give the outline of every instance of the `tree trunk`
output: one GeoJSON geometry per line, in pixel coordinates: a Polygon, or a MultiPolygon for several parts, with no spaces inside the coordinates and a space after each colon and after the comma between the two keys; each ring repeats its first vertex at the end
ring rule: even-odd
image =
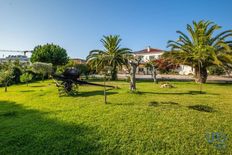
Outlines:
{"type": "Polygon", "coordinates": [[[152,68],[152,77],[155,83],[158,84],[157,76],[156,69],[153,65],[152,68]]]}
{"type": "Polygon", "coordinates": [[[107,100],[106,87],[106,75],[104,78],[104,103],[107,104],[107,100]]]}
{"type": "Polygon", "coordinates": [[[117,67],[113,66],[112,70],[111,71],[111,80],[114,80],[112,81],[117,80],[117,67]]]}
{"type": "Polygon", "coordinates": [[[42,82],[44,82],[44,74],[42,77],[42,82]]]}
{"type": "Polygon", "coordinates": [[[195,82],[198,83],[206,83],[208,75],[206,67],[203,66],[203,67],[196,66],[195,69],[195,82]]]}
{"type": "Polygon", "coordinates": [[[131,68],[130,77],[130,89],[131,91],[135,91],[136,89],[136,77],[135,79],[136,70],[137,66],[135,65],[130,66],[133,68],[131,68]]]}
{"type": "Polygon", "coordinates": [[[9,83],[5,82],[5,92],[7,92],[7,84],[9,83]]]}

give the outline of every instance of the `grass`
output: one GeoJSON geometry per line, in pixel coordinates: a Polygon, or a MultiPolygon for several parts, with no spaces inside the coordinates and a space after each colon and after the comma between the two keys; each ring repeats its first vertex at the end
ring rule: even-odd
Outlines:
{"type": "Polygon", "coordinates": [[[170,89],[166,88],[161,88],[157,85],[150,82],[137,82],[138,89],[137,93],[128,93],[128,83],[120,81],[116,82],[109,82],[107,83],[121,88],[108,91],[108,104],[104,104],[103,92],[103,88],[92,86],[80,86],[78,96],[72,97],[64,96],[59,98],[57,89],[51,81],[46,81],[29,84],[29,86],[23,85],[18,85],[9,87],[9,92],[4,93],[2,87],[0,95],[0,154],[109,154],[181,154],[185,155],[200,154],[230,154],[232,151],[232,142],[231,138],[232,128],[232,87],[228,84],[209,84],[203,85],[203,94],[198,93],[199,85],[191,82],[170,82],[176,86],[170,89]],[[214,141],[208,142],[211,134],[217,134],[218,132],[222,137],[216,137],[214,141]]]}

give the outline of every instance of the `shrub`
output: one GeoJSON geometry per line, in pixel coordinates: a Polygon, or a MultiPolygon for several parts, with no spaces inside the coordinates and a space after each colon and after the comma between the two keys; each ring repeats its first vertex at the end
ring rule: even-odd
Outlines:
{"type": "Polygon", "coordinates": [[[209,74],[212,75],[224,75],[225,74],[225,70],[221,67],[217,66],[212,66],[208,68],[209,74]]]}
{"type": "Polygon", "coordinates": [[[28,87],[28,82],[30,82],[31,81],[33,77],[32,74],[28,73],[25,73],[20,76],[20,81],[27,84],[28,87]]]}
{"type": "Polygon", "coordinates": [[[22,74],[22,72],[20,68],[16,66],[14,66],[13,69],[13,75],[12,82],[13,84],[17,84],[20,83],[20,77],[22,74]]]}
{"type": "Polygon", "coordinates": [[[38,74],[41,74],[42,75],[42,79],[43,81],[45,77],[51,75],[53,70],[52,65],[51,63],[45,63],[39,62],[35,62],[33,65],[33,71],[38,74]]]}

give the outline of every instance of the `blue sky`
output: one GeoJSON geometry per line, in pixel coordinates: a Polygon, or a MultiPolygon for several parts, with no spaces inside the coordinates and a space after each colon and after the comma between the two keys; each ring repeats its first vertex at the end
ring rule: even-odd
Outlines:
{"type": "Polygon", "coordinates": [[[95,49],[103,49],[100,40],[103,35],[116,34],[121,36],[122,40],[122,46],[131,48],[133,50],[139,50],[149,46],[166,50],[167,41],[177,39],[176,30],[185,31],[186,24],[190,23],[194,20],[210,20],[222,26],[223,30],[232,29],[232,13],[231,8],[232,4],[232,0],[154,0],[0,0],[0,49],[17,50],[24,50],[33,49],[37,44],[53,43],[58,44],[67,50],[69,56],[74,57],[85,58],[90,50],[95,49]]]}

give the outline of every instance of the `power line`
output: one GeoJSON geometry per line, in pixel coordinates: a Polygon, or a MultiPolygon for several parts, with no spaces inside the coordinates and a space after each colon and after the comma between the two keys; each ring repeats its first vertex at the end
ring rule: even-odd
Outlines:
{"type": "Polygon", "coordinates": [[[31,52],[32,54],[32,50],[23,50],[25,51],[21,50],[1,50],[0,48],[0,52],[11,52],[22,53],[26,53],[31,52]]]}

